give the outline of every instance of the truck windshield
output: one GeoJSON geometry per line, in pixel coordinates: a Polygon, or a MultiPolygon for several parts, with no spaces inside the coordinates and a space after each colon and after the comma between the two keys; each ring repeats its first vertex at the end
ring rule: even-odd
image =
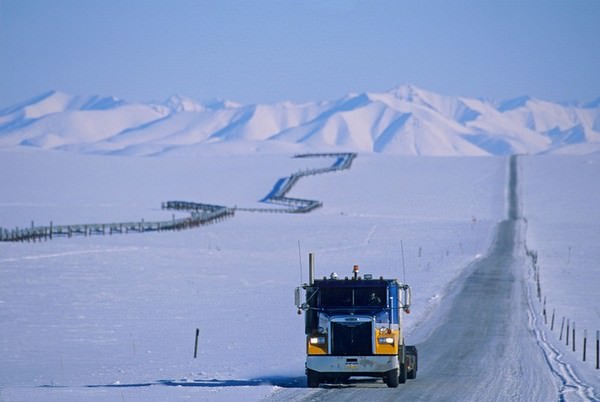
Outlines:
{"type": "Polygon", "coordinates": [[[386,307],[386,287],[359,287],[355,288],[347,287],[324,287],[320,289],[320,307],[377,307],[379,308],[386,307]]]}

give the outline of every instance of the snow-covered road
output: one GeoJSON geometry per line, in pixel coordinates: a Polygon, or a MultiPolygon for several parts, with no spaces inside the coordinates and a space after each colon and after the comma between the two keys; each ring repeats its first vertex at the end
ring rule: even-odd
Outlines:
{"type": "Polygon", "coordinates": [[[380,384],[357,382],[350,385],[326,387],[317,391],[307,389],[304,395],[296,390],[283,390],[275,395],[275,400],[316,400],[361,401],[367,400],[394,401],[399,399],[415,401],[510,401],[539,401],[592,400],[600,398],[578,381],[576,377],[566,378],[547,349],[531,313],[531,300],[527,279],[528,270],[525,249],[526,220],[521,216],[518,176],[518,158],[513,156],[509,163],[506,197],[506,219],[497,224],[494,238],[486,255],[475,260],[452,285],[453,289],[448,298],[447,304],[438,311],[437,327],[429,328],[425,325],[412,336],[426,340],[419,344],[419,367],[418,378],[392,390],[380,384]]]}

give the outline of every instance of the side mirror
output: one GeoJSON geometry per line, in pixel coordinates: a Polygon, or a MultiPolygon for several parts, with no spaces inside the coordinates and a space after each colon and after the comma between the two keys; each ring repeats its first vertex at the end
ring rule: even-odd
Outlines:
{"type": "Polygon", "coordinates": [[[403,310],[407,313],[410,313],[411,300],[412,300],[411,290],[410,286],[409,286],[405,284],[401,286],[402,292],[402,306],[403,310]]]}
{"type": "Polygon", "coordinates": [[[300,287],[296,287],[295,290],[294,294],[295,306],[299,309],[303,308],[302,307],[303,302],[302,301],[302,291],[301,293],[302,288],[300,287]]]}

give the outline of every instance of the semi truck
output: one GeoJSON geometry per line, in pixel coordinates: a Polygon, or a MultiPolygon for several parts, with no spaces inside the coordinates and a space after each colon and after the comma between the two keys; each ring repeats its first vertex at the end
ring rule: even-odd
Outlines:
{"type": "Polygon", "coordinates": [[[295,289],[295,302],[299,314],[304,313],[306,342],[306,366],[307,386],[313,388],[323,383],[345,383],[352,377],[380,377],[388,387],[394,388],[408,379],[417,378],[417,350],[415,346],[406,345],[402,328],[402,314],[410,312],[411,291],[409,286],[394,279],[375,278],[372,274],[360,275],[359,267],[355,264],[350,277],[339,278],[335,273],[321,279],[315,279],[314,253],[309,255],[309,281],[295,289]]]}

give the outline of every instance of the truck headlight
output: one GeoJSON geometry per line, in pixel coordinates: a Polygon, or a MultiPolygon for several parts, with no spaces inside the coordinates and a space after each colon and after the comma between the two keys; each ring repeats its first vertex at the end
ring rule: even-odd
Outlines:
{"type": "Polygon", "coordinates": [[[379,337],[378,339],[378,343],[381,344],[388,344],[393,345],[394,343],[394,338],[392,337],[379,337]]]}
{"type": "Polygon", "coordinates": [[[322,345],[326,343],[326,338],[323,336],[317,336],[313,337],[310,337],[309,342],[313,345],[322,345]]]}

